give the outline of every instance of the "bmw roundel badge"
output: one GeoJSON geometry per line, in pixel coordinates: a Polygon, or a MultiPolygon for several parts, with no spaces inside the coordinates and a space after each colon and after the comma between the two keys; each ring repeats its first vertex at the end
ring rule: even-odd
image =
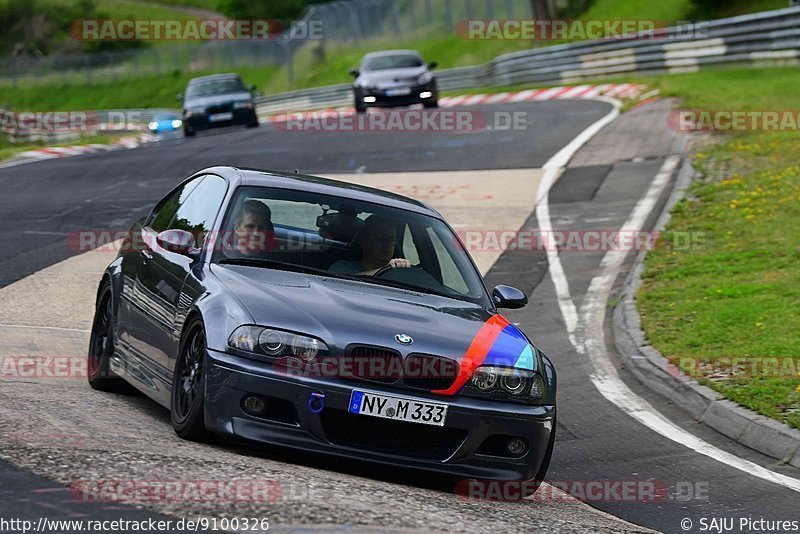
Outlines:
{"type": "Polygon", "coordinates": [[[396,341],[401,344],[405,345],[409,345],[413,343],[413,339],[408,335],[403,333],[399,333],[395,335],[395,337],[396,341]]]}

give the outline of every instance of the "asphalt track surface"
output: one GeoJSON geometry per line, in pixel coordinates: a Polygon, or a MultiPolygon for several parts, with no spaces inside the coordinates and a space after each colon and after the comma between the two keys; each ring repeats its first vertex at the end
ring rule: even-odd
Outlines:
{"type": "MultiPolygon", "coordinates": [[[[537,168],[581,131],[609,111],[609,104],[591,101],[553,101],[502,107],[529,113],[529,130],[516,132],[430,133],[287,133],[265,128],[214,133],[193,139],[132,150],[46,161],[0,169],[0,222],[5,230],[0,237],[0,288],[76,253],[65,246],[65,235],[86,228],[124,228],[175,183],[193,171],[215,163],[286,170],[297,168],[306,173],[460,170],[473,169],[537,168]]],[[[505,252],[486,276],[490,286],[502,282],[522,288],[531,299],[527,308],[506,313],[554,360],[559,376],[557,441],[548,479],[557,481],[594,480],[652,480],[669,488],[668,497],[654,502],[590,502],[592,506],[637,525],[666,532],[681,532],[681,519],[691,518],[696,533],[701,518],[737,518],[798,520],[798,493],[752,476],[697,453],[642,426],[600,395],[590,381],[592,368],[585,355],[577,353],[568,339],[544,252],[505,252]]],[[[568,170],[550,192],[552,226],[563,229],[620,228],[663,164],[661,158],[568,170]]],[[[270,453],[267,457],[298,466],[308,466],[361,477],[364,489],[396,494],[398,502],[415,494],[447,490],[424,476],[304,458],[291,453],[270,453]]],[[[780,465],[713,432],[642,388],[621,369],[620,373],[630,387],[653,404],[673,422],[719,448],[795,478],[798,470],[780,465]]],[[[579,304],[599,269],[602,253],[562,253],[561,258],[574,300],[579,304]]],[[[168,418],[145,399],[130,400],[136,424],[143,418],[168,427],[168,418]]],[[[533,529],[542,528],[540,507],[535,522],[521,509],[497,505],[498,515],[518,514],[533,529]]],[[[35,478],[17,477],[10,466],[2,466],[0,479],[16,478],[27,489],[41,482],[35,478]]],[[[471,525],[475,530],[491,530],[494,513],[486,512],[485,523],[471,525]]],[[[20,493],[0,494],[0,506],[5,509],[20,493]]],[[[258,457],[261,453],[247,448],[235,449],[237,455],[258,457]]],[[[632,261],[631,254],[615,283],[618,289],[632,261]]],[[[607,350],[614,358],[613,338],[607,324],[607,350]]],[[[537,229],[537,218],[532,214],[524,228],[537,229]]],[[[557,525],[570,531],[581,523],[557,525]]],[[[385,515],[391,515],[393,504],[387,501],[385,515]]],[[[655,213],[645,226],[653,225],[655,213]]]]}

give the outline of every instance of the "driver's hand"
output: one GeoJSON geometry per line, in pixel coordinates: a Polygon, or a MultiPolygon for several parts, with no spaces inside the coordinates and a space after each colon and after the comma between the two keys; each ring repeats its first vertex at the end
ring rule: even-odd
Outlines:
{"type": "Polygon", "coordinates": [[[389,261],[391,262],[387,265],[393,268],[409,268],[412,266],[410,261],[406,259],[402,258],[396,258],[389,261]]]}

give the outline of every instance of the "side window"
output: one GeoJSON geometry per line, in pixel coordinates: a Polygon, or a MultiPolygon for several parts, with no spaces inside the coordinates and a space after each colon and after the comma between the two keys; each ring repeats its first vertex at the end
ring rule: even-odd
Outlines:
{"type": "Polygon", "coordinates": [[[157,205],[149,217],[147,225],[157,233],[159,233],[170,228],[170,223],[172,222],[179,207],[188,197],[201,181],[204,177],[198,177],[180,187],[157,205]]]}
{"type": "Polygon", "coordinates": [[[197,247],[202,247],[207,232],[213,224],[223,201],[227,187],[227,184],[223,178],[213,175],[206,175],[190,193],[187,199],[179,204],[176,212],[167,229],[175,229],[186,230],[195,236],[197,247]]]}
{"type": "Polygon", "coordinates": [[[427,232],[439,263],[441,269],[443,285],[462,294],[469,294],[469,288],[460,271],[454,261],[452,256],[442,242],[438,234],[434,231],[432,227],[427,227],[427,232]]]}

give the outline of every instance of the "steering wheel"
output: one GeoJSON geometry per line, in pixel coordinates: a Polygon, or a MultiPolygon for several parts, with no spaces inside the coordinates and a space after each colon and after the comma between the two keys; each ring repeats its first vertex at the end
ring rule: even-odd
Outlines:
{"type": "MultiPolygon", "coordinates": [[[[388,272],[396,268],[391,266],[387,264],[387,265],[377,270],[377,271],[371,276],[380,278],[381,277],[388,272]]],[[[415,267],[417,266],[413,266],[411,268],[415,267]]]]}

